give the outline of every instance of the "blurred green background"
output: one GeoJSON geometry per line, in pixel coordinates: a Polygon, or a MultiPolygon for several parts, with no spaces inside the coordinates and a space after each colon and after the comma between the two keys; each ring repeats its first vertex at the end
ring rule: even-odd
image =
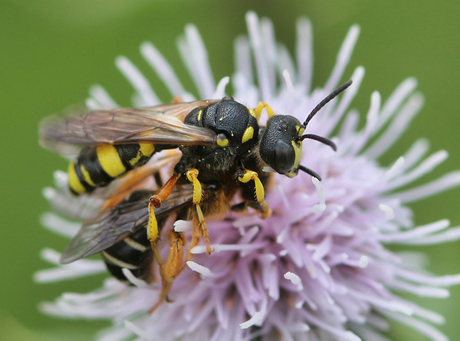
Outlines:
{"type": "MultiPolygon", "coordinates": [[[[419,137],[427,137],[432,143],[432,151],[447,148],[451,156],[441,167],[422,179],[426,182],[460,166],[458,130],[460,125],[458,94],[460,43],[460,4],[454,1],[394,0],[377,2],[361,0],[217,1],[191,0],[174,1],[122,0],[0,0],[0,73],[2,88],[0,93],[2,141],[0,239],[1,274],[0,307],[0,339],[5,340],[85,340],[107,323],[60,320],[42,315],[36,310],[39,301],[52,300],[63,291],[85,292],[101,285],[102,276],[54,284],[37,285],[32,280],[33,272],[50,266],[38,258],[40,250],[47,246],[62,251],[67,241],[44,230],[38,223],[38,218],[48,205],[41,195],[41,189],[52,184],[52,171],[66,168],[66,162],[58,157],[40,149],[37,143],[37,126],[40,119],[86,99],[88,87],[95,83],[102,84],[121,105],[128,106],[132,90],[114,66],[114,59],[118,54],[126,55],[145,72],[162,100],[170,101],[167,91],[154,76],[140,56],[139,45],[146,40],[153,42],[180,74],[184,70],[175,46],[176,39],[189,21],[196,24],[206,44],[215,78],[231,75],[233,68],[233,38],[246,32],[244,15],[250,9],[273,20],[277,38],[294,51],[295,21],[301,15],[308,16],[313,23],[315,56],[314,85],[321,86],[329,76],[339,48],[350,26],[357,22],[361,27],[361,34],[346,76],[358,65],[365,65],[366,75],[355,105],[363,114],[367,111],[371,92],[379,89],[384,100],[402,80],[409,76],[417,76],[420,89],[426,96],[425,106],[401,141],[382,162],[388,164],[403,152],[419,137]]],[[[423,224],[449,217],[454,227],[460,224],[459,188],[412,205],[416,223],[423,224]]],[[[460,333],[460,286],[451,289],[451,297],[443,300],[413,299],[447,317],[447,323],[440,328],[454,341],[460,333]]],[[[439,275],[460,273],[460,243],[422,248],[430,254],[430,270],[439,275]]],[[[425,340],[395,324],[392,328],[391,338],[397,340],[425,340]]],[[[186,76],[181,79],[192,92],[191,80],[186,76]]]]}

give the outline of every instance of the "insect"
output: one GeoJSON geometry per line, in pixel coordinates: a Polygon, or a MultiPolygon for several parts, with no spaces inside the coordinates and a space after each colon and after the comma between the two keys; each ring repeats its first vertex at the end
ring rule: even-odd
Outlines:
{"type": "MultiPolygon", "coordinates": [[[[129,184],[135,179],[137,170],[148,169],[147,161],[159,151],[179,148],[183,155],[175,165],[171,176],[155,193],[151,192],[140,203],[137,199],[138,194],[125,185],[125,191],[120,191],[122,200],[110,201],[95,221],[86,223],[62,256],[61,262],[65,264],[104,250],[106,261],[114,250],[116,259],[122,252],[114,246],[127,237],[136,238],[146,228],[146,235],[154,256],[159,263],[163,286],[170,287],[169,283],[176,274],[166,275],[164,266],[170,259],[180,259],[185,241],[182,235],[170,235],[172,255],[164,265],[156,248],[163,221],[173,212],[180,211],[180,215],[193,221],[193,232],[186,257],[188,261],[193,257],[190,251],[204,239],[208,254],[212,252],[204,217],[231,209],[237,211],[252,207],[265,219],[271,212],[264,198],[264,189],[273,171],[293,178],[301,170],[321,180],[320,175],[300,164],[303,139],[312,139],[327,145],[336,150],[335,144],[327,138],[312,134],[304,134],[306,126],[322,107],[351,85],[350,81],[338,88],[321,101],[310,113],[303,123],[293,116],[285,115],[275,115],[269,105],[262,102],[252,110],[228,97],[218,100],[205,100],[186,103],[177,103],[144,108],[139,108],[91,111],[62,118],[51,117],[43,121],[40,128],[40,143],[45,148],[66,154],[77,147],[81,148],[78,157],[69,164],[69,190],[76,195],[88,194],[111,183],[115,179],[127,175],[123,181],[129,184]],[[269,117],[265,127],[258,124],[264,107],[269,117]],[[236,193],[241,200],[238,204],[231,205],[236,193]],[[132,211],[126,207],[136,207],[132,211]]],[[[146,271],[139,269],[141,278],[146,271]]],[[[147,247],[148,243],[144,240],[142,246],[147,247]]],[[[162,296],[167,297],[167,289],[162,296]]]]}

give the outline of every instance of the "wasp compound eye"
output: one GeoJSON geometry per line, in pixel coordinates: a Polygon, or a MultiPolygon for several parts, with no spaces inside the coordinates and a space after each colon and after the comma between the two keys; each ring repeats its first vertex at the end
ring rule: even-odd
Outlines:
{"type": "Polygon", "coordinates": [[[285,173],[291,170],[295,162],[296,155],[294,150],[292,146],[281,140],[277,140],[275,148],[275,160],[274,169],[279,173],[285,173]]]}

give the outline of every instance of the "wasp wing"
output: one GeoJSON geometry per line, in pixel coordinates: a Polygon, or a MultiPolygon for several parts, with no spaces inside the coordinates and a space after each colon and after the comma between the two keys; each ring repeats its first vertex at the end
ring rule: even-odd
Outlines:
{"type": "Polygon", "coordinates": [[[183,120],[193,109],[206,106],[218,100],[203,100],[193,102],[170,104],[141,108],[122,108],[111,110],[102,110],[90,111],[64,117],[51,116],[42,121],[40,125],[40,144],[45,148],[65,155],[75,151],[72,145],[80,146],[106,144],[120,144],[144,142],[152,142],[156,144],[189,145],[213,145],[216,140],[216,133],[206,128],[184,124],[183,120]]]}
{"type": "MultiPolygon", "coordinates": [[[[126,201],[111,209],[103,211],[101,215],[92,220],[85,222],[78,233],[71,242],[60,258],[60,263],[67,264],[79,259],[91,256],[104,250],[125,238],[127,236],[143,227],[147,224],[149,218],[148,201],[149,197],[155,192],[151,191],[145,191],[145,195],[134,201],[126,201]]],[[[184,185],[182,186],[177,186],[168,198],[162,203],[161,207],[154,209],[156,218],[160,219],[181,208],[188,205],[192,202],[193,194],[193,185],[184,185]]]]}

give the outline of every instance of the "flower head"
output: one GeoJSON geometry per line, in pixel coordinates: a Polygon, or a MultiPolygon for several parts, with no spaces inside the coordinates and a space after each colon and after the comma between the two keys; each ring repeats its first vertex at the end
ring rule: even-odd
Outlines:
{"type": "MultiPolygon", "coordinates": [[[[391,252],[386,246],[394,244],[417,245],[448,242],[460,238],[460,228],[450,228],[447,219],[421,226],[413,226],[412,211],[405,205],[460,184],[460,172],[453,172],[427,184],[404,190],[400,189],[431,171],[447,157],[447,152],[440,151],[426,157],[428,142],[420,139],[390,166],[379,165],[378,158],[397,141],[423,104],[422,94],[415,92],[416,81],[410,78],[402,82],[388,99],[383,100],[378,92],[373,93],[363,129],[358,128],[359,113],[349,107],[364,77],[364,68],[358,66],[351,76],[353,84],[341,97],[328,104],[308,125],[307,132],[332,137],[338,148],[336,154],[326,146],[312,141],[304,142],[302,163],[321,174],[322,182],[303,173],[293,178],[275,174],[273,186],[266,192],[266,200],[273,213],[268,219],[262,219],[252,211],[242,214],[228,213],[226,219],[207,221],[214,254],[206,255],[204,245],[193,248],[195,258],[175,281],[170,294],[175,301],[161,305],[152,315],[147,312],[155,303],[161,290],[160,283],[148,284],[134,277],[129,270],[122,270],[132,283],[127,285],[109,277],[100,289],[88,294],[63,294],[56,302],[42,304],[43,311],[62,316],[105,319],[113,321],[113,326],[99,335],[99,340],[124,340],[136,336],[146,340],[249,340],[255,338],[293,340],[345,340],[376,339],[388,329],[388,319],[394,319],[410,326],[434,340],[446,340],[445,336],[430,324],[443,323],[443,317],[399,296],[396,292],[406,292],[425,297],[448,297],[446,287],[460,283],[460,275],[437,277],[425,273],[419,258],[411,254],[391,252]]],[[[359,33],[357,25],[350,29],[341,48],[332,74],[324,87],[311,89],[312,67],[311,24],[305,19],[298,20],[296,62],[286,48],[275,41],[271,22],[248,12],[247,19],[249,36],[237,38],[235,45],[236,71],[231,80],[236,100],[252,108],[261,100],[269,103],[276,113],[293,115],[303,122],[308,112],[336,87],[342,78],[359,33]]],[[[178,44],[185,63],[196,85],[200,99],[223,97],[230,78],[225,76],[216,86],[207,58],[207,52],[196,28],[190,24],[178,44]]],[[[97,198],[72,198],[59,188],[65,187],[66,174],[56,172],[57,189],[46,188],[45,196],[56,210],[70,219],[82,220],[92,216],[101,204],[97,198]]],[[[173,96],[180,96],[186,101],[195,99],[181,84],[172,68],[150,42],[141,46],[141,53],[167,86],[173,96]]],[[[134,106],[152,106],[160,102],[147,80],[127,58],[119,57],[116,64],[136,90],[133,100],[134,106]]],[[[38,272],[35,279],[42,281],[65,279],[104,271],[103,261],[83,259],[68,265],[38,272]]],[[[43,216],[44,225],[70,238],[80,226],[51,213],[43,216]]],[[[92,87],[87,104],[91,109],[118,107],[102,87],[92,87]]],[[[46,249],[41,256],[58,265],[59,253],[46,249]]],[[[187,232],[187,224],[179,223],[175,228],[187,232]]]]}

